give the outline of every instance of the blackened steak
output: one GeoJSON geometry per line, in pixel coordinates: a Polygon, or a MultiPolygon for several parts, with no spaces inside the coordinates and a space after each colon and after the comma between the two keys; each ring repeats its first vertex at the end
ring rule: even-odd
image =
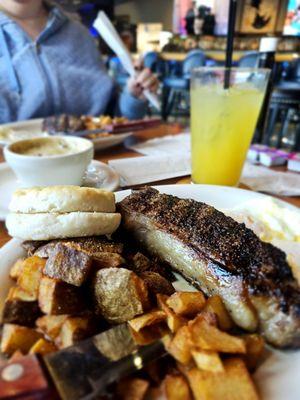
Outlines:
{"type": "Polygon", "coordinates": [[[273,245],[263,242],[249,229],[209,205],[192,200],[187,200],[163,194],[152,188],[147,188],[135,192],[123,200],[118,207],[122,215],[123,225],[126,230],[132,233],[139,242],[144,245],[149,252],[158,256],[175,270],[179,272],[188,280],[201,289],[208,295],[217,294],[221,296],[237,325],[249,331],[260,331],[269,343],[280,347],[291,346],[295,347],[300,346],[300,289],[292,274],[284,253],[273,245]]]}

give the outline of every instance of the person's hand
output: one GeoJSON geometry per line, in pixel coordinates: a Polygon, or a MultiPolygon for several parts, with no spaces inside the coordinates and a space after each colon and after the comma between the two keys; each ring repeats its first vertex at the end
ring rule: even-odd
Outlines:
{"type": "Polygon", "coordinates": [[[142,68],[141,63],[139,62],[135,64],[137,72],[137,76],[129,78],[127,84],[127,88],[130,93],[134,96],[141,99],[146,99],[143,95],[143,90],[148,90],[151,92],[156,92],[159,86],[159,82],[156,76],[152,73],[150,69],[146,68],[142,68]]]}

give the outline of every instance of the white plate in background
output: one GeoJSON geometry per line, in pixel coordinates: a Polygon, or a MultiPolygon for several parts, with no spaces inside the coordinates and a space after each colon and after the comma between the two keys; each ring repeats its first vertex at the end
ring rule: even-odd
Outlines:
{"type": "MultiPolygon", "coordinates": [[[[89,166],[86,174],[84,180],[83,186],[105,189],[109,191],[115,191],[119,186],[120,178],[118,174],[110,167],[106,164],[96,160],[93,160],[89,166]]],[[[8,211],[8,206],[13,192],[20,186],[15,175],[7,163],[0,163],[0,221],[5,219],[7,215],[8,211]]]]}
{"type": "MultiPolygon", "coordinates": [[[[1,131],[11,130],[15,133],[17,138],[13,140],[19,140],[28,139],[41,136],[49,136],[47,132],[43,132],[42,127],[43,119],[31,119],[33,120],[22,121],[11,123],[4,124],[0,125],[0,148],[12,142],[1,138],[1,131]]],[[[113,134],[93,139],[89,139],[93,142],[95,150],[103,150],[115,146],[124,142],[126,138],[130,137],[132,134],[132,132],[126,132],[128,133],[113,134]]]]}
{"type": "Polygon", "coordinates": [[[47,133],[42,131],[42,127],[43,119],[33,119],[31,120],[14,122],[0,125],[0,147],[4,147],[4,146],[13,142],[13,141],[33,138],[36,137],[45,136],[49,135],[47,133]],[[4,139],[2,136],[2,132],[6,132],[7,131],[12,131],[14,138],[13,140],[4,139]]]}
{"type": "Polygon", "coordinates": [[[93,142],[95,151],[96,150],[103,150],[120,144],[124,142],[128,137],[132,136],[132,132],[127,132],[129,133],[123,133],[111,134],[108,136],[101,137],[93,139],[89,139],[93,142]]]}

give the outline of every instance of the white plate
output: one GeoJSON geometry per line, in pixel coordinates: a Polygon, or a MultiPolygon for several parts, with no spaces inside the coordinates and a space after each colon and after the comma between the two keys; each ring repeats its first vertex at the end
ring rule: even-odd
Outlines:
{"type": "MultiPolygon", "coordinates": [[[[1,130],[12,130],[23,139],[31,138],[39,136],[48,136],[48,134],[42,131],[42,127],[43,119],[31,119],[33,120],[22,121],[0,125],[0,134],[1,130]]],[[[116,134],[112,134],[108,136],[100,137],[95,139],[91,139],[94,145],[95,150],[103,150],[115,146],[124,142],[126,138],[127,138],[133,134],[129,131],[128,133],[116,134]]],[[[8,142],[2,139],[0,135],[0,147],[4,147],[8,142]]]]}
{"type": "MultiPolygon", "coordinates": [[[[106,164],[99,161],[93,160],[89,166],[86,174],[84,178],[83,186],[100,188],[112,191],[116,190],[119,186],[120,177],[113,169],[106,164]]],[[[7,163],[0,163],[0,221],[5,219],[7,215],[8,211],[8,207],[12,193],[16,190],[19,186],[17,179],[13,172],[10,168],[7,163]]]]}
{"type": "Polygon", "coordinates": [[[11,130],[21,139],[27,139],[40,136],[47,136],[47,133],[42,131],[42,127],[43,119],[31,119],[33,120],[22,121],[11,123],[4,124],[0,125],[0,148],[12,142],[1,138],[1,131],[11,130]]]}
{"type": "Polygon", "coordinates": [[[115,146],[124,142],[126,138],[132,136],[132,132],[127,132],[129,133],[111,134],[108,136],[98,138],[94,139],[91,139],[94,145],[95,150],[102,150],[115,146]]]}
{"type": "MultiPolygon", "coordinates": [[[[300,351],[276,351],[272,350],[270,357],[265,361],[256,373],[255,378],[262,400],[300,400],[300,351]]],[[[244,190],[233,188],[204,185],[171,185],[157,187],[161,192],[178,196],[184,198],[192,198],[198,201],[204,202],[221,209],[228,209],[237,207],[250,200],[257,199],[264,199],[269,196],[244,190]]],[[[13,239],[0,250],[0,312],[10,283],[8,276],[10,267],[14,261],[22,255],[22,249],[18,240],[13,239]]],[[[128,190],[116,193],[116,198],[119,202],[131,192],[128,190]]],[[[298,211],[299,209],[279,200],[280,205],[298,211]]]]}

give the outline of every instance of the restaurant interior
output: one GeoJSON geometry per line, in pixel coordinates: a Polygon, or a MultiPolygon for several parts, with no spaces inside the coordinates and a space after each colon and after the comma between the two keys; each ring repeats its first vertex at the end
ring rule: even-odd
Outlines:
{"type": "Polygon", "coordinates": [[[300,0],[0,0],[0,400],[300,400],[300,0]]]}
{"type": "MultiPolygon", "coordinates": [[[[193,68],[201,66],[224,66],[225,62],[226,38],[228,26],[228,0],[181,0],[125,1],[119,0],[112,1],[98,0],[96,1],[59,1],[67,8],[80,14],[81,20],[88,28],[99,44],[102,53],[105,57],[107,68],[121,88],[126,84],[128,74],[118,59],[103,41],[93,26],[93,22],[100,10],[104,10],[112,20],[134,58],[142,58],[145,66],[151,69],[159,79],[160,83],[159,93],[162,101],[161,117],[165,120],[180,120],[187,123],[190,113],[190,75],[193,68]]],[[[258,66],[260,54],[259,49],[262,38],[277,38],[273,82],[273,91],[269,106],[268,120],[263,133],[258,134],[254,141],[280,148],[300,150],[299,99],[300,69],[300,4],[297,0],[253,1],[238,1],[235,28],[235,35],[233,57],[233,67],[253,67],[258,66]]],[[[150,107],[148,115],[157,115],[157,111],[150,107]]]]}

